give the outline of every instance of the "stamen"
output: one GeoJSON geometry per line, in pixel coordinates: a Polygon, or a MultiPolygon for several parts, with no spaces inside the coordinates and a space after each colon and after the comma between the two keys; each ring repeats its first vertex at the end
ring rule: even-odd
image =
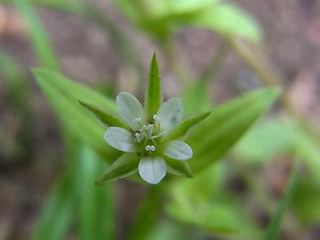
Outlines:
{"type": "Polygon", "coordinates": [[[145,148],[145,150],[149,152],[150,154],[153,150],[154,152],[155,150],[156,149],[154,145],[149,146],[151,145],[147,145],[145,148]]]}
{"type": "Polygon", "coordinates": [[[141,117],[139,117],[133,120],[135,124],[137,124],[141,129],[142,125],[142,121],[141,117]]]}
{"type": "Polygon", "coordinates": [[[153,119],[154,119],[156,123],[160,121],[160,119],[157,115],[153,115],[153,119]]]}
{"type": "Polygon", "coordinates": [[[160,133],[157,135],[151,137],[154,139],[162,136],[166,136],[167,132],[168,131],[164,131],[160,133]]]}
{"type": "Polygon", "coordinates": [[[140,141],[144,138],[143,137],[142,138],[140,133],[135,133],[135,135],[136,139],[134,139],[138,142],[142,142],[140,141]]]}

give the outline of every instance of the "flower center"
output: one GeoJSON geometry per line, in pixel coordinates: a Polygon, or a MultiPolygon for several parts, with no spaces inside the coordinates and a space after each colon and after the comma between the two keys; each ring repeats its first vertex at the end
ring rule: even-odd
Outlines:
{"type": "Polygon", "coordinates": [[[159,137],[163,137],[167,134],[166,130],[161,132],[160,125],[160,120],[158,116],[157,115],[153,115],[153,120],[148,124],[143,124],[142,119],[138,118],[134,120],[135,122],[140,128],[139,130],[135,132],[134,137],[135,135],[135,141],[141,146],[141,150],[143,150],[145,154],[150,154],[155,151],[159,144],[161,138],[159,137]]]}

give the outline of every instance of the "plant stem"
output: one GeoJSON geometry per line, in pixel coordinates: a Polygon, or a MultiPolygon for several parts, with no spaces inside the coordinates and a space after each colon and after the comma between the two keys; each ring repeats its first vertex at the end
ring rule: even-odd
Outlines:
{"type": "Polygon", "coordinates": [[[221,68],[222,70],[222,64],[227,56],[230,50],[230,43],[229,39],[225,38],[223,38],[217,48],[217,51],[214,56],[212,60],[206,69],[199,78],[200,80],[208,82],[212,79],[215,79],[221,68]]]}
{"type": "Polygon", "coordinates": [[[138,211],[138,213],[135,217],[128,235],[127,240],[142,240],[147,239],[150,230],[155,222],[157,216],[162,206],[162,199],[165,187],[161,185],[157,185],[155,186],[151,186],[149,190],[148,194],[145,200],[142,204],[138,211]]]}
{"type": "Polygon", "coordinates": [[[296,161],[295,161],[291,171],[289,182],[285,192],[282,198],[281,199],[273,219],[268,228],[266,234],[264,238],[264,240],[276,240],[278,235],[282,219],[286,209],[290,202],[294,194],[295,188],[297,184],[299,175],[300,164],[298,164],[298,160],[296,161]]]}
{"type": "Polygon", "coordinates": [[[167,62],[168,65],[171,71],[172,72],[183,87],[186,87],[191,80],[191,74],[180,62],[177,58],[176,52],[175,50],[176,48],[174,44],[174,39],[173,41],[172,36],[168,36],[163,42],[159,43],[159,45],[161,48],[166,58],[167,62]]]}

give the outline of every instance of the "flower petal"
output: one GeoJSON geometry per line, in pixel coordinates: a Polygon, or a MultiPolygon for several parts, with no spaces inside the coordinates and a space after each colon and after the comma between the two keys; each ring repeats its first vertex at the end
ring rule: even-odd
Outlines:
{"type": "Polygon", "coordinates": [[[183,104],[180,98],[171,98],[161,105],[161,106],[157,114],[160,120],[160,125],[162,129],[170,130],[174,128],[181,120],[183,115],[183,104]]]}
{"type": "Polygon", "coordinates": [[[143,118],[144,116],[144,110],[141,104],[136,97],[131,94],[127,92],[120,92],[116,99],[116,102],[119,114],[123,120],[127,123],[130,128],[134,130],[138,130],[140,127],[134,120],[139,118],[143,118]]]}
{"type": "Polygon", "coordinates": [[[112,127],[108,128],[104,135],[104,139],[113,147],[121,151],[128,152],[134,152],[136,151],[135,142],[133,137],[130,131],[127,130],[119,127],[112,127]]]}
{"type": "Polygon", "coordinates": [[[164,154],[169,157],[178,160],[186,160],[192,158],[193,154],[193,152],[190,146],[187,144],[181,141],[170,141],[163,154],[164,154]]]}
{"type": "Polygon", "coordinates": [[[145,180],[147,182],[151,184],[157,184],[163,179],[166,174],[167,167],[164,159],[160,157],[145,157],[141,159],[141,160],[138,167],[141,178],[145,180]]]}

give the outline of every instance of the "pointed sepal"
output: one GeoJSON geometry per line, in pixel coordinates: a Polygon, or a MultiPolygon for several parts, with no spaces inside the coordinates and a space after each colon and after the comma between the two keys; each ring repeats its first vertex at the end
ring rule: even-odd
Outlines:
{"type": "Polygon", "coordinates": [[[95,183],[95,184],[100,185],[108,181],[114,180],[132,175],[138,171],[138,165],[141,158],[141,157],[136,154],[138,153],[125,153],[119,157],[100,177],[95,183]]]}
{"type": "Polygon", "coordinates": [[[194,114],[190,116],[185,119],[169,134],[167,138],[168,140],[181,138],[181,137],[185,136],[189,129],[195,125],[196,124],[200,122],[210,115],[211,111],[207,112],[197,114],[194,114]]]}
{"type": "Polygon", "coordinates": [[[191,178],[193,177],[193,173],[187,161],[182,161],[171,159],[166,157],[165,160],[166,160],[167,168],[167,172],[179,176],[191,178]]]}
{"type": "Polygon", "coordinates": [[[108,110],[92,104],[86,103],[80,100],[79,99],[79,103],[97,119],[99,123],[105,127],[114,126],[125,128],[128,128],[124,122],[114,113],[108,110]]]}
{"type": "Polygon", "coordinates": [[[145,97],[145,110],[148,117],[152,117],[153,115],[157,113],[163,101],[159,74],[158,65],[156,57],[156,53],[154,53],[151,63],[149,77],[149,82],[147,90],[145,97]]]}

